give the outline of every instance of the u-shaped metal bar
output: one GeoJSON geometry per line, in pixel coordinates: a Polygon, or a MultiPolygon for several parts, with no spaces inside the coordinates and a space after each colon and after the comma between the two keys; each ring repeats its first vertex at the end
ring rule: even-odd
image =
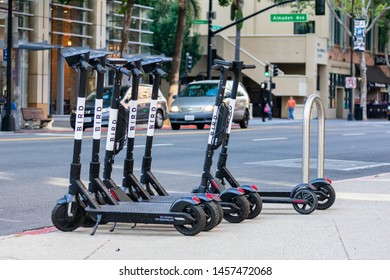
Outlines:
{"type": "Polygon", "coordinates": [[[309,183],[310,169],[310,120],[312,109],[315,102],[318,112],[318,137],[317,160],[317,178],[323,178],[324,174],[324,162],[325,140],[325,116],[324,107],[321,99],[318,95],[314,94],[308,97],[305,104],[303,118],[303,142],[302,165],[302,183],[309,183]]]}

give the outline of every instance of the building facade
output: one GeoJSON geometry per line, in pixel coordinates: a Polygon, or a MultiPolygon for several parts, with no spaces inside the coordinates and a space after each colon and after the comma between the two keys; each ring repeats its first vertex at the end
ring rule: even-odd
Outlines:
{"type": "MultiPolygon", "coordinates": [[[[313,10],[308,12],[307,21],[302,22],[284,21],[284,15],[291,15],[293,8],[288,4],[272,8],[245,21],[241,30],[240,50],[240,59],[246,63],[254,64],[258,67],[254,70],[244,70],[243,80],[244,84],[249,90],[254,107],[254,114],[256,114],[256,104],[259,99],[261,82],[266,82],[270,90],[270,79],[264,77],[264,67],[268,64],[277,64],[279,71],[279,75],[271,80],[275,83],[275,89],[272,89],[273,101],[273,115],[286,118],[288,113],[284,106],[291,95],[297,100],[298,109],[302,109],[306,97],[312,94],[318,94],[324,103],[327,118],[347,118],[350,106],[350,91],[345,88],[345,78],[351,76],[351,66],[349,37],[346,31],[337,21],[327,7],[324,16],[315,16],[313,10]]],[[[380,42],[380,28],[376,27],[366,35],[366,49],[365,53],[367,65],[368,89],[367,101],[377,101],[385,103],[389,102],[390,69],[384,64],[384,50],[385,42],[380,42]]],[[[214,55],[220,58],[231,60],[235,58],[236,27],[234,26],[213,35],[212,46],[214,55]]],[[[211,1],[213,13],[216,17],[212,21],[214,31],[231,23],[229,7],[220,7],[217,1],[211,1]]],[[[274,1],[264,0],[260,1],[245,1],[243,8],[244,17],[253,14],[274,4],[274,1]]],[[[353,60],[352,75],[357,78],[357,87],[354,91],[352,108],[360,103],[360,74],[356,66],[361,62],[359,53],[353,53],[353,60]]],[[[196,25],[194,31],[203,35],[203,54],[207,57],[207,25],[196,25]]],[[[207,19],[210,0],[201,0],[202,19],[207,19]]],[[[207,62],[206,58],[196,65],[192,72],[195,74],[205,70],[207,62]]],[[[348,22],[345,16],[343,21],[348,22]]]]}
{"type": "MultiPolygon", "coordinates": [[[[17,106],[19,112],[21,107],[42,107],[46,113],[54,115],[69,115],[76,101],[77,87],[77,73],[66,65],[60,54],[62,47],[83,47],[98,50],[108,50],[115,52],[119,50],[120,32],[123,28],[123,14],[119,13],[121,1],[109,0],[98,0],[72,1],[68,4],[62,4],[63,1],[53,0],[13,0],[13,46],[12,53],[5,56],[7,50],[6,46],[8,14],[8,1],[0,1],[0,88],[2,96],[6,96],[6,59],[11,57],[13,63],[12,68],[12,100],[17,106]]],[[[149,24],[154,21],[149,16],[152,7],[136,5],[133,8],[129,39],[129,52],[133,54],[150,52],[153,33],[149,31],[149,24]]],[[[108,74],[106,84],[112,84],[112,74],[108,74]]],[[[95,77],[91,77],[88,87],[93,88],[95,77]]],[[[22,123],[19,118],[16,122],[22,123]]]]}
{"type": "MultiPolygon", "coordinates": [[[[6,59],[12,58],[12,99],[19,107],[42,107],[49,115],[69,115],[76,100],[76,73],[65,64],[60,54],[61,48],[69,46],[118,51],[121,39],[120,34],[123,24],[123,15],[119,13],[121,1],[109,0],[98,0],[72,1],[67,5],[58,0],[13,0],[13,50],[9,54],[6,49],[7,1],[0,1],[0,88],[2,96],[6,96],[6,59]]],[[[249,91],[254,108],[253,112],[255,116],[261,93],[260,83],[267,82],[270,91],[270,80],[264,76],[264,67],[268,64],[277,64],[279,76],[271,78],[276,87],[272,89],[273,113],[275,117],[287,117],[285,106],[288,98],[293,95],[298,105],[297,116],[302,108],[306,97],[314,93],[320,95],[325,105],[327,118],[347,118],[350,106],[350,92],[345,87],[345,78],[351,75],[351,55],[348,35],[327,8],[325,16],[316,16],[309,13],[305,22],[297,22],[272,20],[272,16],[277,17],[291,13],[293,9],[289,4],[270,9],[245,21],[240,36],[240,59],[249,64],[255,64],[257,68],[244,71],[242,81],[249,91]]],[[[380,42],[380,30],[376,27],[366,37],[366,49],[365,54],[367,65],[368,89],[368,101],[384,103],[389,102],[390,71],[384,60],[384,42],[380,42]]],[[[129,41],[130,53],[150,53],[152,48],[152,39],[153,33],[149,31],[153,21],[150,16],[151,7],[136,5],[133,10],[129,41]]],[[[233,60],[235,56],[236,36],[236,28],[232,27],[212,36],[213,54],[222,59],[233,60]]],[[[201,9],[201,19],[206,19],[211,2],[215,17],[212,21],[214,30],[230,24],[230,8],[219,6],[216,0],[199,0],[201,9]]],[[[194,25],[193,31],[202,34],[203,57],[191,71],[192,78],[207,70],[207,41],[208,29],[206,24],[194,25]]],[[[271,0],[246,1],[243,10],[244,16],[250,15],[274,4],[271,0]]],[[[356,65],[360,63],[360,55],[354,52],[352,64],[352,76],[357,77],[357,87],[354,91],[352,105],[359,104],[360,97],[359,80],[360,74],[356,65]]],[[[107,75],[106,85],[112,83],[112,75],[107,75]]],[[[88,84],[91,89],[94,84],[93,76],[88,84]]]]}

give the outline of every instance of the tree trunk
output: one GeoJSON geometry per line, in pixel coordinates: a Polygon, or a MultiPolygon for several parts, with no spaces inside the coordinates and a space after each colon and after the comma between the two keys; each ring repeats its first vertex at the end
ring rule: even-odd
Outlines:
{"type": "Polygon", "coordinates": [[[361,96],[360,105],[362,108],[362,120],[365,121],[367,120],[367,76],[366,71],[367,73],[366,61],[365,52],[361,52],[360,55],[361,57],[360,62],[360,66],[361,86],[361,96]]]}
{"type": "Polygon", "coordinates": [[[178,93],[178,87],[180,72],[180,66],[183,42],[186,25],[186,16],[187,0],[179,0],[178,22],[177,25],[174,52],[171,69],[171,74],[169,84],[170,84],[169,91],[168,101],[169,107],[173,100],[173,96],[178,93]]]}
{"type": "Polygon", "coordinates": [[[122,40],[120,44],[120,50],[119,50],[122,57],[128,53],[129,31],[131,24],[132,10],[135,3],[135,0],[127,0],[126,7],[126,9],[124,17],[124,26],[121,33],[121,38],[122,40]]]}

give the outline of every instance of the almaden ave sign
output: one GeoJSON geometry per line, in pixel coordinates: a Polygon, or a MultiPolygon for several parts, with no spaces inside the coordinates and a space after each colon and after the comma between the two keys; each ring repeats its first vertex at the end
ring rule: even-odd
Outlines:
{"type": "Polygon", "coordinates": [[[271,22],[306,22],[308,21],[308,17],[307,14],[300,14],[296,13],[298,14],[271,14],[270,17],[271,22]]]}

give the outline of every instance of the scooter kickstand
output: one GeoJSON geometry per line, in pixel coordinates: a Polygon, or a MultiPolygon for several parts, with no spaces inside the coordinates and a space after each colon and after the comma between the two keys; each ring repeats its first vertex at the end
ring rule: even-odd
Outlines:
{"type": "Polygon", "coordinates": [[[98,226],[102,219],[102,215],[97,215],[97,218],[95,226],[94,225],[93,230],[90,235],[93,236],[95,233],[98,227],[98,226]]]}
{"type": "Polygon", "coordinates": [[[111,229],[110,228],[110,232],[113,232],[115,230],[116,226],[117,223],[115,221],[111,229]]]}
{"type": "Polygon", "coordinates": [[[137,224],[138,223],[133,223],[135,224],[131,227],[132,229],[136,228],[137,224]]]}

